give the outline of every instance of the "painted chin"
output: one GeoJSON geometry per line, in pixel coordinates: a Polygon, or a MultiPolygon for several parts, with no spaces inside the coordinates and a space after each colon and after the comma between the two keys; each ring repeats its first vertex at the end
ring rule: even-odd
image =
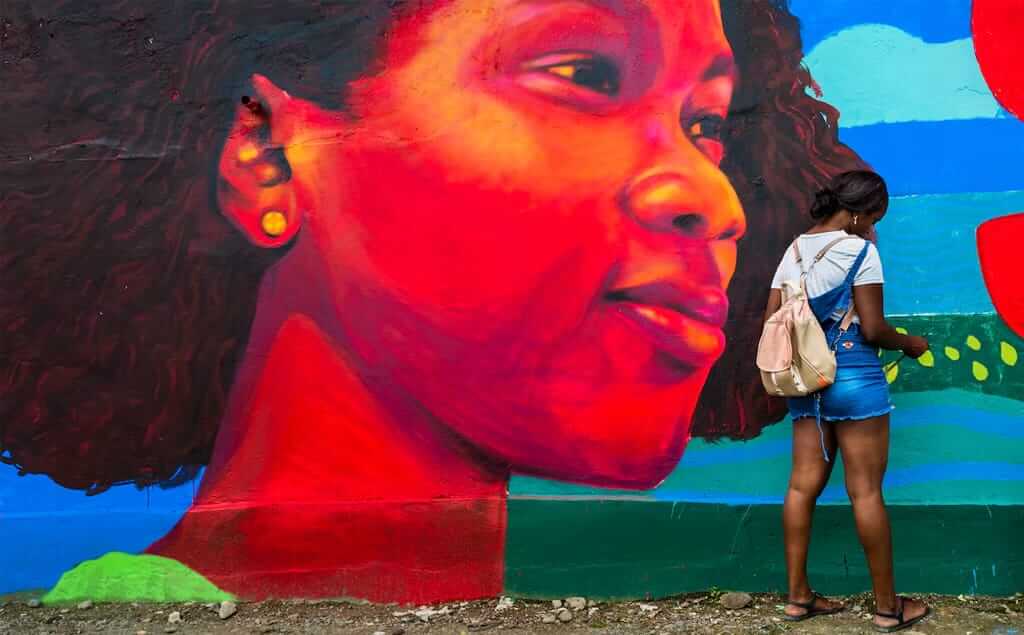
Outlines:
{"type": "MultiPolygon", "coordinates": [[[[577,471],[575,477],[566,477],[561,480],[573,481],[586,485],[637,490],[647,490],[658,486],[675,469],[683,455],[688,442],[688,432],[689,426],[680,424],[679,434],[670,445],[652,449],[648,452],[638,452],[623,456],[621,452],[615,452],[613,460],[605,460],[601,468],[590,471],[577,471]]],[[[597,456],[596,464],[602,463],[597,456]]]]}

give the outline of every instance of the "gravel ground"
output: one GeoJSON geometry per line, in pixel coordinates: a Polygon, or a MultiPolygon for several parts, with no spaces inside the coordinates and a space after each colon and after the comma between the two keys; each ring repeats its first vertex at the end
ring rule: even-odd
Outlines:
{"type": "MultiPolygon", "coordinates": [[[[794,625],[781,620],[781,597],[774,595],[725,594],[714,592],[647,602],[596,603],[579,598],[558,602],[505,599],[424,607],[402,607],[338,601],[266,602],[234,606],[200,605],[114,604],[41,607],[29,596],[10,597],[0,600],[0,633],[105,633],[134,635],[172,633],[282,633],[337,633],[369,635],[511,633],[599,632],[617,635],[687,633],[872,633],[869,597],[847,598],[848,610],[837,616],[818,618],[794,625]],[[725,606],[747,603],[746,608],[730,609],[725,606]],[[233,608],[237,612],[222,620],[233,608]]],[[[934,614],[909,633],[951,633],[979,635],[1024,635],[1024,595],[1009,598],[928,596],[934,614]]]]}

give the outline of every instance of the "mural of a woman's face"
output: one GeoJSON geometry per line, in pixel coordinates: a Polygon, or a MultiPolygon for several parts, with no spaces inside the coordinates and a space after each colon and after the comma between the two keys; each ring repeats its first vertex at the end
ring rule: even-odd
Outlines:
{"type": "Polygon", "coordinates": [[[605,485],[652,487],[675,466],[688,438],[689,420],[709,368],[723,350],[728,287],[745,221],[738,198],[718,166],[723,150],[719,136],[733,90],[732,60],[716,0],[454,0],[402,16],[388,37],[379,70],[349,85],[344,115],[294,98],[271,114],[271,127],[283,141],[303,224],[286,259],[306,278],[279,281],[322,291],[323,314],[315,319],[371,381],[387,381],[486,454],[518,471],[605,485]]]}

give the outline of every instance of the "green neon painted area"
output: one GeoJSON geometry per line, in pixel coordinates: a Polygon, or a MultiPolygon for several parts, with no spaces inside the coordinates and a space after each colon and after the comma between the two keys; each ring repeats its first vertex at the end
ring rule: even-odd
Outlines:
{"type": "MultiPolygon", "coordinates": [[[[1024,364],[1018,364],[1019,355],[1024,352],[1024,341],[1009,330],[997,315],[940,315],[936,316],[907,316],[890,318],[891,323],[912,333],[926,335],[931,342],[932,355],[922,361],[902,360],[891,386],[891,392],[915,392],[948,389],[960,389],[1024,400],[1024,364]]],[[[898,355],[890,352],[883,355],[883,363],[894,361],[898,355]]]]}
{"type": "Polygon", "coordinates": [[[86,561],[63,575],[56,585],[42,600],[47,604],[72,603],[87,600],[99,602],[215,602],[234,599],[231,595],[220,590],[202,576],[175,560],[149,555],[133,555],[114,552],[94,560],[86,561]]]}
{"type": "MultiPolygon", "coordinates": [[[[506,592],[512,595],[542,598],[559,598],[574,595],[606,599],[662,597],[714,587],[750,591],[783,591],[785,584],[780,505],[735,506],[661,501],[519,499],[510,501],[510,523],[506,562],[506,592]]],[[[1024,522],[1024,506],[947,505],[943,506],[906,505],[890,507],[894,536],[897,586],[901,592],[961,594],[1011,595],[1024,587],[1024,542],[1019,538],[1024,522]]],[[[818,591],[831,594],[846,594],[870,590],[870,580],[848,505],[821,506],[815,516],[809,570],[811,582],[818,591]]]]}

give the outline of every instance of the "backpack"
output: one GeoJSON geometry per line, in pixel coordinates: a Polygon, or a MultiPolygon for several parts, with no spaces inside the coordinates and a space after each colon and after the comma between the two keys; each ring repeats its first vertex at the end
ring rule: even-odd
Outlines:
{"type": "MultiPolygon", "coordinates": [[[[806,271],[801,269],[802,259],[796,240],[792,245],[797,265],[802,271],[799,281],[784,281],[782,288],[782,306],[765,322],[758,347],[756,362],[764,386],[769,395],[783,397],[802,397],[822,390],[834,384],[837,365],[835,351],[830,347],[823,329],[809,303],[805,280],[808,273],[838,242],[854,237],[844,236],[833,241],[820,250],[806,271]]],[[[852,304],[840,323],[840,331],[846,331],[852,322],[854,311],[852,304]]]]}

